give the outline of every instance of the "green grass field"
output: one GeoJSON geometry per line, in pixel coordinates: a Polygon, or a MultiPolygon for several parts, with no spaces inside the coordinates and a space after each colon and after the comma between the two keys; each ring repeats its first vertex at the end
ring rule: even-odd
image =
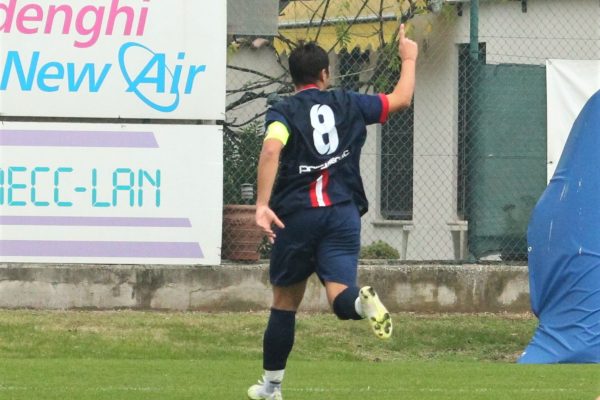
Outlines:
{"type": "MultiPolygon", "coordinates": [[[[261,339],[267,313],[219,313],[83,312],[0,311],[0,399],[123,399],[245,399],[245,391],[261,374],[261,339]]],[[[389,342],[377,341],[364,322],[340,322],[330,315],[300,313],[295,348],[287,369],[284,390],[285,399],[330,399],[425,400],[429,399],[594,400],[600,395],[600,365],[517,365],[513,362],[529,340],[536,324],[535,319],[528,315],[394,315],[395,337],[389,342]]]]}

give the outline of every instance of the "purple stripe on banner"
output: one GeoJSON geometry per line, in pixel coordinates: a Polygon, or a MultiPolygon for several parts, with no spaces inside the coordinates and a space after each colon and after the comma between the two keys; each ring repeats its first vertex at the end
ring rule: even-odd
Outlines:
{"type": "Polygon", "coordinates": [[[50,216],[0,216],[0,225],[56,226],[110,226],[133,227],[191,227],[191,223],[189,219],[185,218],[169,218],[115,217],[72,217],[50,216]]]}
{"type": "Polygon", "coordinates": [[[22,130],[0,129],[0,146],[33,146],[62,147],[83,147],[128,148],[158,148],[158,144],[152,132],[103,131],[69,131],[47,130],[22,130]]]}
{"type": "Polygon", "coordinates": [[[75,257],[112,257],[135,258],[204,258],[203,253],[198,243],[188,242],[141,242],[99,241],[51,241],[29,240],[0,240],[0,256],[75,257]]]}

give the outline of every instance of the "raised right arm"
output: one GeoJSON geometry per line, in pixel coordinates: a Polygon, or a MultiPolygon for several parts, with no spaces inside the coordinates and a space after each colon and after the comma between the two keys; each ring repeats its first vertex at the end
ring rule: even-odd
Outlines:
{"type": "Polygon", "coordinates": [[[416,73],[415,71],[418,54],[418,47],[417,43],[405,37],[405,28],[403,23],[399,31],[399,43],[398,50],[402,63],[401,76],[393,91],[386,95],[389,102],[389,112],[395,112],[410,107],[414,93],[416,73]]]}

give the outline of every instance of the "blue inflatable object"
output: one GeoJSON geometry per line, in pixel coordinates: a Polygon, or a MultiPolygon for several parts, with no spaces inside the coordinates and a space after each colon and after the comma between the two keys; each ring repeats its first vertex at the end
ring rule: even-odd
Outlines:
{"type": "Polygon", "coordinates": [[[600,363],[600,92],[597,92],[588,102],[575,122],[554,175],[533,211],[528,230],[530,291],[532,310],[539,319],[539,325],[532,340],[520,358],[518,363],[600,363]]]}

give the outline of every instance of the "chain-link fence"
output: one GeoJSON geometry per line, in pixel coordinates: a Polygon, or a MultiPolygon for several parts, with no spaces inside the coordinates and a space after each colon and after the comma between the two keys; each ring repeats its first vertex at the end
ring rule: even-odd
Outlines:
{"type": "MultiPolygon", "coordinates": [[[[399,21],[406,22],[408,33],[421,46],[413,107],[390,117],[386,124],[370,126],[360,165],[371,210],[362,220],[364,257],[385,257],[409,260],[525,260],[527,256],[526,231],[530,213],[545,188],[548,174],[546,62],[553,59],[600,60],[600,6],[597,0],[503,0],[472,2],[429,0],[367,0],[253,1],[255,13],[262,16],[261,7],[279,7],[277,23],[249,17],[247,8],[237,6],[230,0],[228,19],[248,22],[247,26],[230,33],[230,51],[228,63],[228,102],[224,135],[224,204],[253,204],[256,185],[256,164],[262,141],[264,116],[268,102],[294,93],[288,74],[286,56],[299,40],[315,40],[330,53],[334,86],[366,93],[391,91],[401,68],[395,41],[399,21]],[[272,35],[255,34],[268,23],[279,28],[272,35]]],[[[223,243],[224,259],[240,244],[228,236],[223,243]]],[[[268,246],[262,244],[261,255],[268,253],[268,246]]]]}

